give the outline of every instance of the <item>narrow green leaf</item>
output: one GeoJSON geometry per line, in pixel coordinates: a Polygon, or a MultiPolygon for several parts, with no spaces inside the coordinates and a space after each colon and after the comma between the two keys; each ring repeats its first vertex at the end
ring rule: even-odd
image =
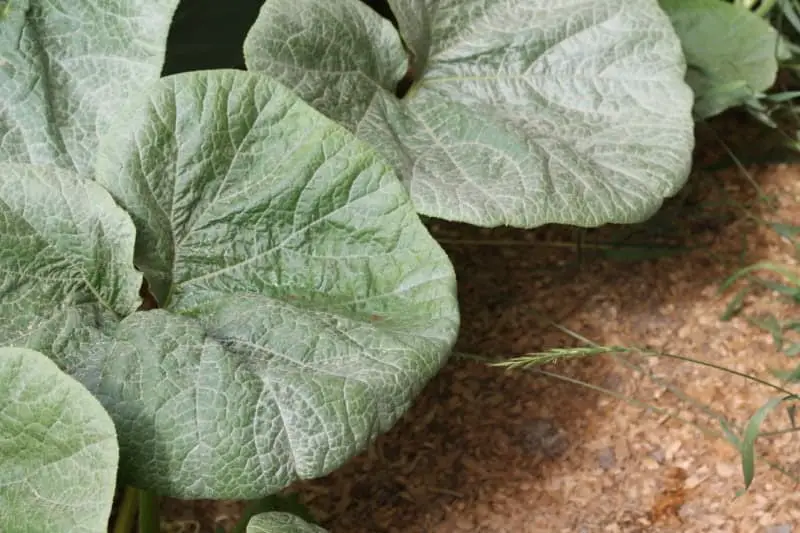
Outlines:
{"type": "Polygon", "coordinates": [[[783,347],[784,338],[783,335],[783,329],[777,318],[773,314],[769,313],[761,317],[750,318],[749,321],[756,326],[770,333],[776,350],[780,351],[783,347]]]}
{"type": "Polygon", "coordinates": [[[771,369],[770,372],[772,375],[784,382],[789,383],[796,383],[800,381],[800,364],[793,369],[794,370],[788,371],[777,369],[771,369]]]}
{"type": "MultiPolygon", "coordinates": [[[[783,223],[769,223],[770,227],[777,233],[781,236],[791,241],[800,236],[800,226],[783,223]]],[[[800,97],[800,91],[798,91],[797,96],[800,97]]]]}
{"type": "Polygon", "coordinates": [[[739,450],[741,455],[743,476],[745,485],[745,490],[750,486],[754,477],[755,469],[755,452],[754,448],[756,439],[759,435],[761,425],[772,410],[782,402],[792,397],[779,397],[777,398],[772,398],[756,411],[749,420],[744,430],[739,450]]]}
{"type": "Polygon", "coordinates": [[[781,9],[782,15],[785,16],[795,30],[795,31],[800,32],[800,13],[799,15],[800,7],[795,0],[793,1],[779,1],[778,5],[781,9]]]}
{"type": "Polygon", "coordinates": [[[98,401],[78,382],[58,369],[56,365],[39,352],[20,348],[0,348],[0,490],[0,531],[10,533],[102,533],[106,531],[114,494],[118,460],[118,450],[114,425],[98,401]]]}
{"type": "Polygon", "coordinates": [[[723,434],[728,441],[737,449],[741,449],[741,440],[735,433],[730,426],[726,420],[720,419],[719,421],[723,434]]]}
{"type": "Polygon", "coordinates": [[[744,298],[751,292],[752,288],[751,286],[746,286],[739,290],[726,306],[720,318],[723,321],[729,321],[741,311],[744,305],[744,298]]]}
{"type": "Polygon", "coordinates": [[[792,285],[800,287],[800,277],[796,270],[791,267],[766,261],[762,261],[740,269],[735,273],[724,280],[721,285],[719,291],[722,292],[727,289],[737,281],[743,277],[748,275],[756,271],[763,270],[777,274],[786,278],[792,285]]]}
{"type": "MultiPolygon", "coordinates": [[[[800,302],[800,286],[794,286],[761,278],[754,278],[754,282],[768,289],[798,302],[800,302]]],[[[796,279],[790,281],[797,281],[796,279]]]]}

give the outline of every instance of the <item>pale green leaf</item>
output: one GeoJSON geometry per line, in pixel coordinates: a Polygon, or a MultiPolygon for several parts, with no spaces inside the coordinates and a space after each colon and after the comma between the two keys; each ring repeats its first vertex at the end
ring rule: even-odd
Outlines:
{"type": "Polygon", "coordinates": [[[98,401],[79,383],[64,373],[51,361],[39,352],[20,348],[0,348],[0,494],[0,531],[8,533],[102,533],[106,531],[114,495],[118,460],[116,433],[113,423],[98,401]]]}
{"type": "Polygon", "coordinates": [[[726,109],[746,103],[774,85],[778,69],[778,57],[787,58],[787,52],[775,29],[765,20],[745,8],[719,0],[660,0],[661,5],[668,15],[681,41],[688,65],[687,81],[695,93],[694,115],[700,120],[720,113],[726,109]]]}
{"type": "Polygon", "coordinates": [[[390,169],[369,147],[298,99],[283,86],[260,74],[220,69],[166,77],[125,110],[102,144],[96,177],[132,216],[137,227],[136,259],[163,308],[199,319],[195,322],[160,312],[136,313],[123,322],[111,352],[100,350],[82,379],[97,385],[124,438],[123,468],[135,484],[182,497],[254,498],[279,489],[298,479],[321,476],[338,467],[397,421],[426,382],[441,368],[455,340],[459,321],[453,266],[419,220],[402,185],[390,169]],[[148,376],[132,385],[130,376],[148,376]]]}
{"type": "Polygon", "coordinates": [[[121,104],[132,94],[136,94],[143,86],[159,77],[164,58],[170,22],[179,0],[81,1],[69,0],[11,0],[6,7],[7,15],[0,22],[0,155],[0,161],[41,164],[54,164],[88,175],[91,171],[98,137],[106,128],[121,104]]]}
{"type": "Polygon", "coordinates": [[[254,516],[247,525],[246,533],[326,533],[326,530],[318,526],[310,524],[299,517],[290,513],[276,512],[264,513],[254,516]]]}
{"type": "Polygon", "coordinates": [[[82,345],[93,342],[104,324],[134,311],[140,304],[141,275],[133,266],[135,229],[129,217],[102,187],[65,169],[49,166],[6,163],[0,165],[0,291],[3,299],[0,308],[0,344],[35,348],[51,356],[59,354],[58,364],[64,369],[72,365],[69,360],[82,345]]]}
{"type": "Polygon", "coordinates": [[[509,225],[529,228],[555,222],[581,226],[638,222],[650,216],[686,182],[693,146],[692,93],[684,81],[685,64],[678,38],[656,0],[389,0],[404,40],[390,24],[357,0],[267,0],[245,42],[245,60],[250,70],[267,72],[295,90],[302,98],[373,145],[390,162],[407,185],[416,208],[421,214],[485,226],[509,225]],[[417,82],[401,101],[393,93],[408,64],[403,40],[412,52],[412,70],[417,82]]]}

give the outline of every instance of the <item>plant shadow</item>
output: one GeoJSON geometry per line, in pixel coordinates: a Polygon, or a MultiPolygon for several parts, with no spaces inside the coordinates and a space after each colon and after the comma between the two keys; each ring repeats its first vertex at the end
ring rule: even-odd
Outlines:
{"type": "MultiPolygon", "coordinates": [[[[530,231],[500,228],[490,230],[432,220],[430,228],[452,258],[458,275],[463,327],[455,350],[492,357],[511,356],[579,345],[577,340],[553,326],[558,323],[600,344],[624,344],[632,339],[673,340],[687,326],[685,313],[696,302],[716,297],[718,283],[742,265],[759,260],[752,220],[768,217],[769,207],[757,191],[762,173],[745,178],[715,140],[707,136],[696,153],[695,173],[686,188],[646,223],[582,231],[553,225],[530,231]]],[[[508,516],[520,500],[533,509],[559,509],[569,504],[548,487],[562,486],[587,475],[586,443],[596,441],[597,433],[610,423],[602,394],[534,372],[510,372],[455,357],[427,386],[404,418],[364,452],[327,477],[290,486],[332,533],[414,533],[430,531],[495,531],[474,516],[508,516]]],[[[603,356],[548,364],[549,371],[626,394],[629,385],[610,358],[603,356]]],[[[231,524],[241,510],[239,502],[171,502],[165,506],[179,509],[182,519],[195,519],[201,532],[212,531],[211,523],[231,524]]],[[[722,131],[735,131],[754,155],[743,156],[739,147],[730,148],[751,164],[761,156],[756,138],[763,132],[735,113],[711,124],[722,131]],[[750,138],[741,132],[749,126],[750,138]]],[[[530,513],[530,531],[550,531],[547,513],[530,513]]],[[[602,450],[593,450],[594,476],[603,475],[609,459],[602,450]]]]}
{"type": "MultiPolygon", "coordinates": [[[[601,344],[620,344],[629,339],[670,339],[687,326],[684,314],[692,302],[714,298],[718,283],[742,264],[758,260],[744,235],[752,236],[753,219],[768,215],[769,205],[757,194],[759,172],[746,179],[732,163],[725,168],[695,174],[684,192],[667,202],[662,210],[646,223],[628,227],[607,227],[581,233],[579,247],[575,229],[553,226],[527,231],[504,228],[490,230],[434,221],[430,231],[442,242],[457,270],[463,327],[455,350],[492,357],[511,356],[580,344],[553,324],[562,324],[601,344]]],[[[330,476],[291,487],[333,533],[455,531],[479,531],[486,526],[468,519],[465,510],[484,505],[489,515],[538,484],[562,482],[579,471],[565,473],[562,465],[581,453],[581,443],[591,441],[596,427],[604,422],[599,393],[532,372],[508,372],[456,357],[429,383],[407,415],[390,432],[379,437],[369,449],[330,476]]],[[[626,388],[612,361],[605,356],[549,364],[549,370],[614,391],[626,388]]],[[[694,168],[718,164],[725,154],[717,158],[701,145],[694,168]]],[[[540,490],[529,506],[542,509],[563,504],[540,490]]],[[[536,532],[549,525],[544,517],[541,524],[528,524],[536,532]]]]}

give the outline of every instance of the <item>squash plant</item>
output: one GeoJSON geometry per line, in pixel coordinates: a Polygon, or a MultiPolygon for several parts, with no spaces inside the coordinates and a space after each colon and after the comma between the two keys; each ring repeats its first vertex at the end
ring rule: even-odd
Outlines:
{"type": "MultiPolygon", "coordinates": [[[[0,530],[12,533],[32,531],[105,531],[115,479],[143,490],[145,504],[156,494],[185,498],[250,499],[277,492],[297,479],[323,476],[343,463],[392,426],[450,353],[459,325],[453,266],[421,223],[400,180],[371,148],[300,100],[295,94],[263,74],[230,70],[200,71],[159,78],[174,1],[59,2],[31,0],[4,5],[0,40],[0,260],[0,370],[4,411],[0,421],[0,530]]],[[[295,519],[280,515],[257,520],[252,531],[301,531],[295,519]]],[[[158,527],[152,515],[141,517],[142,531],[158,527]]]]}
{"type": "MultiPolygon", "coordinates": [[[[693,103],[706,102],[709,115],[741,99],[699,100],[741,72],[687,79],[684,54],[701,48],[680,2],[647,0],[389,0],[396,26],[357,0],[266,0],[242,47],[247,71],[225,69],[163,74],[168,34],[179,0],[122,1],[0,0],[0,347],[0,452],[0,531],[104,531],[117,483],[142,489],[141,532],[157,528],[153,496],[252,499],[277,492],[294,481],[328,474],[393,425],[450,354],[459,324],[453,267],[418,218],[418,213],[480,225],[532,227],[552,222],[584,226],[643,220],[684,183],[691,163],[693,103]]],[[[246,527],[253,532],[320,531],[291,513],[259,514],[246,527]]],[[[758,92],[769,77],[770,67],[745,80],[758,92]]]]}
{"type": "Polygon", "coordinates": [[[735,5],[722,0],[660,0],[660,5],[666,12],[680,40],[688,66],[686,80],[696,96],[693,111],[696,119],[701,120],[714,116],[732,107],[745,105],[759,111],[762,107],[758,100],[775,84],[780,61],[790,59],[789,43],[765,20],[742,5],[735,5]]]}
{"type": "Polygon", "coordinates": [[[652,215],[668,197],[680,190],[688,175],[694,142],[692,113],[693,93],[684,81],[686,66],[680,43],[667,15],[654,0],[387,0],[398,27],[358,0],[266,0],[243,45],[246,68],[275,76],[319,110],[370,143],[396,168],[420,214],[484,226],[534,227],[549,223],[589,226],[642,221],[652,215]],[[411,87],[405,92],[396,90],[403,77],[411,87]]]}
{"type": "Polygon", "coordinates": [[[760,100],[775,81],[780,61],[791,57],[787,43],[769,23],[745,7],[718,0],[472,0],[266,0],[243,45],[247,68],[267,72],[288,85],[314,106],[375,146],[393,165],[406,184],[418,210],[425,215],[486,226],[536,227],[550,222],[586,226],[643,221],[683,185],[688,174],[693,143],[693,120],[704,120],[736,105],[762,111],[760,100]],[[364,2],[381,7],[373,12],[364,2]]]}
{"type": "Polygon", "coordinates": [[[0,398],[3,408],[0,418],[0,504],[4,512],[0,515],[0,528],[8,533],[31,532],[43,533],[84,532],[99,532],[105,530],[114,493],[119,454],[114,423],[97,399],[77,381],[63,372],[48,358],[38,352],[22,348],[0,348],[0,398]]]}
{"type": "MultiPolygon", "coordinates": [[[[0,423],[0,499],[4,512],[0,520],[4,533],[93,533],[106,531],[113,498],[119,459],[119,450],[114,423],[99,401],[79,382],[62,371],[47,357],[38,352],[23,348],[0,348],[0,399],[4,408],[0,423]]],[[[320,533],[325,531],[296,515],[281,511],[260,513],[244,519],[237,527],[237,531],[251,533],[320,533]]],[[[140,531],[157,532],[160,528],[157,513],[140,512],[140,531]]],[[[114,533],[130,531],[133,520],[123,504],[113,529],[114,533]]]]}

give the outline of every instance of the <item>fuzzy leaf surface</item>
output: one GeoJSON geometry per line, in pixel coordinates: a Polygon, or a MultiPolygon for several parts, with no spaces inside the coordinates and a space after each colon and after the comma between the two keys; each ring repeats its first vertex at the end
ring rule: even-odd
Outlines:
{"type": "Polygon", "coordinates": [[[114,424],[99,402],[77,381],[63,372],[43,354],[29,349],[3,347],[0,353],[0,441],[0,530],[10,533],[106,533],[114,495],[118,462],[118,450],[114,424]]]}
{"type": "Polygon", "coordinates": [[[143,276],[133,267],[135,228],[130,218],[99,185],[68,170],[52,166],[5,163],[0,166],[0,345],[27,347],[38,350],[53,358],[61,368],[67,370],[76,364],[82,346],[96,341],[102,330],[122,316],[132,313],[140,304],[139,290],[143,276]]]}
{"type": "Polygon", "coordinates": [[[104,132],[120,105],[129,97],[160,76],[169,28],[178,0],[82,1],[58,0],[14,0],[5,3],[5,16],[0,19],[0,161],[41,164],[54,164],[87,175],[91,172],[99,135],[104,132]]]}
{"type": "Polygon", "coordinates": [[[417,210],[424,215],[489,227],[504,225],[534,227],[549,223],[596,227],[606,223],[634,223],[649,217],[686,182],[693,148],[692,93],[684,81],[685,63],[679,42],[666,15],[655,0],[389,0],[400,31],[358,0],[267,0],[244,44],[247,69],[269,73],[296,91],[303,99],[374,146],[391,163],[408,188],[417,210]],[[410,66],[416,82],[402,100],[394,96],[395,87],[410,66]],[[409,61],[403,43],[413,52],[409,61]]]}
{"type": "Polygon", "coordinates": [[[132,216],[137,229],[136,261],[164,311],[137,313],[125,320],[116,333],[112,351],[98,350],[83,380],[95,383],[118,426],[123,447],[123,471],[134,484],[185,498],[257,498],[286,486],[296,480],[323,476],[366,447],[373,438],[393,426],[425,383],[441,368],[456,338],[459,320],[452,265],[417,217],[406,191],[389,166],[361,141],[310,107],[282,85],[261,74],[227,70],[184,73],[164,78],[124,110],[101,146],[96,177],[132,216]],[[131,386],[131,376],[145,376],[131,386]]]}

